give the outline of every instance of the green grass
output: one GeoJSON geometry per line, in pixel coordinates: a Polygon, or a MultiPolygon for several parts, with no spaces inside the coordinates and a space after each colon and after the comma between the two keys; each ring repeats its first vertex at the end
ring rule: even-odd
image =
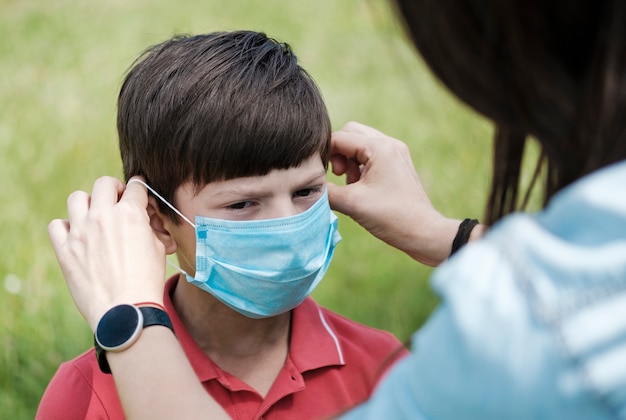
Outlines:
{"type": "MultiPolygon", "coordinates": [[[[40,397],[57,366],[91,346],[90,331],[72,303],[48,241],[46,227],[50,219],[66,216],[65,199],[73,189],[88,190],[99,175],[121,176],[115,130],[115,102],[122,76],[135,57],[146,47],[177,33],[202,33],[216,30],[249,29],[261,30],[291,44],[324,93],[335,129],[350,120],[362,121],[410,144],[415,164],[434,204],[445,214],[455,217],[481,217],[488,183],[491,126],[457,102],[435,82],[405,41],[384,0],[297,0],[181,1],[0,0],[0,179],[4,180],[0,193],[2,205],[0,259],[0,418],[32,419],[40,397]]],[[[422,323],[437,303],[427,285],[430,270],[372,237],[343,215],[339,226],[344,239],[327,276],[314,295],[324,305],[356,320],[392,331],[403,341],[422,323]]]]}

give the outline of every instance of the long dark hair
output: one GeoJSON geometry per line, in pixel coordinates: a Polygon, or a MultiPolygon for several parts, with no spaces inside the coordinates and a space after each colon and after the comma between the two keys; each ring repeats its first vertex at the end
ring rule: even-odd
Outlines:
{"type": "Polygon", "coordinates": [[[491,223],[517,209],[521,165],[525,146],[531,135],[541,144],[541,162],[545,163],[545,188],[544,205],[559,190],[584,175],[615,162],[626,159],[626,1],[617,0],[395,0],[396,6],[406,25],[407,31],[423,58],[438,78],[458,97],[495,123],[492,189],[487,208],[487,222],[491,223]]]}

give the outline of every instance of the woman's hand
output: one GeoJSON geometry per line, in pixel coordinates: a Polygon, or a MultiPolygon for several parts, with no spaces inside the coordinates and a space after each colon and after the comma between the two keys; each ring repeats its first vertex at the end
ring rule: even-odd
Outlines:
{"type": "Polygon", "coordinates": [[[332,170],[335,175],[346,175],[347,186],[339,186],[329,183],[329,197],[332,208],[351,217],[376,237],[405,252],[418,261],[433,266],[438,265],[450,255],[451,245],[459,226],[459,221],[446,218],[434,209],[425,191],[415,170],[407,145],[372,128],[355,122],[351,122],[332,134],[331,157],[332,170]]]}
{"type": "Polygon", "coordinates": [[[148,199],[146,188],[136,181],[127,187],[117,179],[110,177],[102,177],[95,181],[91,197],[84,191],[76,191],[68,197],[68,220],[54,219],[49,225],[48,230],[51,241],[71,294],[79,310],[94,331],[102,315],[113,306],[123,303],[131,304],[146,301],[162,303],[165,272],[165,248],[152,231],[147,211],[148,199]]]}

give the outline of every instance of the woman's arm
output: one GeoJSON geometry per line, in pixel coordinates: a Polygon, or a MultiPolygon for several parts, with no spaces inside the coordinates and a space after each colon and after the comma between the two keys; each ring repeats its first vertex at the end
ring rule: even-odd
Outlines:
{"type": "MultiPolygon", "coordinates": [[[[94,331],[102,315],[113,306],[124,303],[130,304],[147,301],[162,304],[165,272],[165,248],[153,233],[147,211],[148,197],[144,186],[135,182],[127,187],[117,179],[105,177],[95,181],[92,195],[79,191],[71,194],[68,200],[68,220],[53,220],[49,226],[49,235],[72,297],[81,313],[94,331]]],[[[107,356],[124,409],[129,418],[146,419],[198,418],[227,419],[227,413],[205,392],[175,337],[169,329],[159,326],[152,326],[143,330],[138,340],[129,348],[120,352],[107,352],[107,356]]]]}
{"type": "Polygon", "coordinates": [[[122,405],[128,418],[137,419],[162,419],[166,420],[178,418],[187,419],[210,419],[214,420],[229,419],[228,415],[210,396],[203,388],[178,342],[170,330],[160,326],[153,326],[143,330],[140,338],[127,350],[117,353],[107,353],[107,359],[111,367],[122,405]]]}

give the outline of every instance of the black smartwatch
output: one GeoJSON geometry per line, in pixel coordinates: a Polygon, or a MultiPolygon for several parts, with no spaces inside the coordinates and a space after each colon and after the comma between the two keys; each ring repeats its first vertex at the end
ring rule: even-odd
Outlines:
{"type": "Polygon", "coordinates": [[[94,337],[94,344],[99,367],[103,373],[110,374],[111,372],[106,356],[107,351],[115,352],[124,350],[130,347],[139,337],[144,327],[155,325],[162,325],[167,327],[174,332],[170,319],[166,312],[159,308],[148,306],[137,307],[129,304],[122,304],[114,307],[107,311],[98,323],[94,337]]]}

